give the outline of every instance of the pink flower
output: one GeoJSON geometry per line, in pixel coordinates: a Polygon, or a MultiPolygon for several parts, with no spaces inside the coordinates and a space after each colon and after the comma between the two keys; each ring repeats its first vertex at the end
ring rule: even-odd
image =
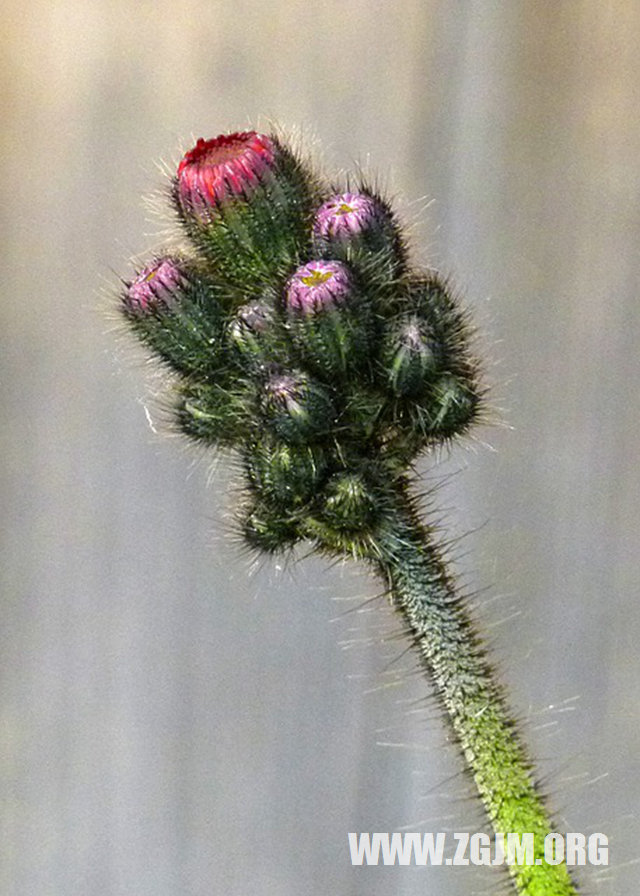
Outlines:
{"type": "Polygon", "coordinates": [[[367,231],[378,228],[388,215],[382,205],[372,197],[366,194],[346,192],[332,197],[320,206],[316,214],[314,225],[314,235],[322,240],[345,242],[367,231]]]}
{"type": "Polygon", "coordinates": [[[273,169],[276,161],[276,148],[271,138],[253,131],[218,136],[209,140],[199,139],[194,148],[187,152],[179,164],[176,183],[176,196],[183,210],[208,219],[212,210],[232,198],[249,196],[273,169]]]}
{"type": "Polygon", "coordinates": [[[134,313],[143,314],[149,313],[160,308],[170,308],[176,303],[188,282],[185,273],[173,259],[165,258],[158,260],[143,268],[129,285],[123,299],[124,303],[128,310],[134,313]]]}
{"type": "Polygon", "coordinates": [[[337,261],[318,261],[310,262],[299,268],[290,279],[287,285],[285,295],[287,308],[295,312],[301,312],[306,315],[323,310],[334,309],[343,305],[347,302],[352,292],[352,277],[346,265],[337,261]]]}

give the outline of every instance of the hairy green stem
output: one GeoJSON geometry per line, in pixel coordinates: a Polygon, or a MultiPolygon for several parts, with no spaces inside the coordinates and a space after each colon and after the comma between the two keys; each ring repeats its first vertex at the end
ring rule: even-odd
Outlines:
{"type": "Polygon", "coordinates": [[[517,892],[523,896],[575,896],[577,890],[564,863],[557,865],[547,864],[544,855],[544,837],[554,830],[532,775],[532,764],[519,737],[502,691],[487,660],[461,596],[457,594],[429,531],[419,521],[408,500],[402,498],[398,510],[386,516],[361,552],[388,583],[392,600],[415,638],[422,662],[432,681],[440,704],[445,709],[496,835],[534,833],[533,865],[512,864],[509,869],[517,892]]]}

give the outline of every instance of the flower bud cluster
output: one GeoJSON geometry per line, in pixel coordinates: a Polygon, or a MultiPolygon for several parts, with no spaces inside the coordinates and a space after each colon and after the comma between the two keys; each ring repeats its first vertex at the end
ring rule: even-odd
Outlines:
{"type": "Polygon", "coordinates": [[[446,283],[434,274],[411,267],[402,233],[390,205],[364,183],[344,189],[327,186],[279,138],[250,131],[199,141],[181,160],[171,191],[177,215],[191,248],[189,255],[170,253],[152,260],[125,286],[121,306],[127,320],[147,346],[179,375],[176,418],[183,433],[207,444],[234,447],[243,458],[248,498],[243,528],[250,545],[266,550],[279,550],[306,536],[337,544],[366,537],[418,453],[466,431],[477,415],[481,396],[465,317],[446,283]]]}

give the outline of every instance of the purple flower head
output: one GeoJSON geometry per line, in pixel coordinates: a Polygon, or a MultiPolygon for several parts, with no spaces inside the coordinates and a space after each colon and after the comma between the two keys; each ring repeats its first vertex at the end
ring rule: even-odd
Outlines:
{"type": "Polygon", "coordinates": [[[175,305],[188,283],[185,273],[176,261],[164,257],[144,267],[129,285],[123,299],[125,306],[130,312],[138,314],[146,314],[162,308],[168,309],[175,305]]]}
{"type": "Polygon", "coordinates": [[[314,225],[314,235],[322,240],[334,240],[340,242],[347,242],[354,237],[379,226],[380,222],[385,216],[385,210],[377,200],[367,194],[347,192],[335,195],[321,205],[316,214],[314,225]]]}
{"type": "Polygon", "coordinates": [[[322,310],[331,310],[344,305],[350,298],[353,287],[351,274],[347,266],[340,261],[322,261],[318,260],[307,263],[298,269],[288,282],[285,293],[287,310],[309,315],[322,310]]]}

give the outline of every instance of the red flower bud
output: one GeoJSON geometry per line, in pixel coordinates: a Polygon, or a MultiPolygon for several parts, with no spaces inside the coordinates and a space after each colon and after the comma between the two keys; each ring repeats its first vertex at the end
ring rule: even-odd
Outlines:
{"type": "Polygon", "coordinates": [[[178,167],[176,196],[183,210],[206,220],[210,219],[211,211],[231,199],[238,197],[248,197],[273,169],[275,165],[276,148],[271,138],[253,131],[219,136],[209,140],[199,139],[195,147],[186,153],[178,167]]]}

